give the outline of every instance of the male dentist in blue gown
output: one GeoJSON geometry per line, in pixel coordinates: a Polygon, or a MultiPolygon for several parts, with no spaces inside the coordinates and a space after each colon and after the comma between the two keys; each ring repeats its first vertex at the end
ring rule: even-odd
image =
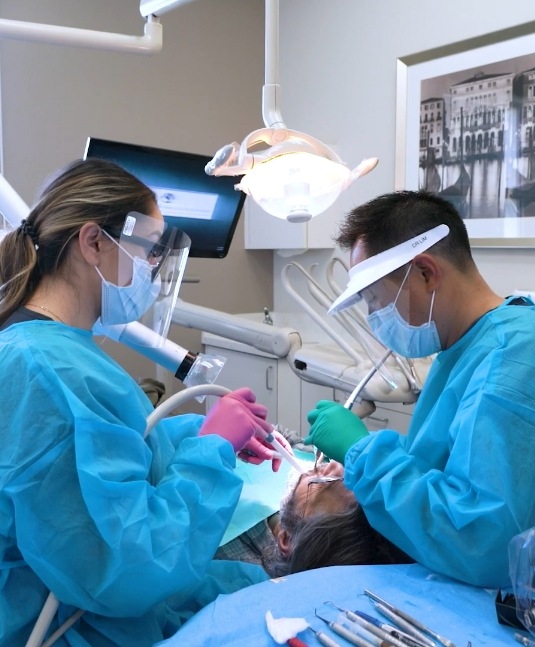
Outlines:
{"type": "Polygon", "coordinates": [[[337,313],[363,299],[368,306],[370,327],[385,346],[406,357],[419,357],[437,354],[417,404],[407,436],[388,429],[369,434],[363,422],[340,404],[321,400],[309,414],[310,432],[305,442],[316,446],[328,456],[345,463],[345,481],[363,507],[372,526],[421,564],[434,571],[481,587],[509,586],[507,545],[513,536],[535,525],[535,307],[529,299],[518,297],[501,298],[491,290],[475,266],[464,221],[450,203],[430,193],[404,191],[379,196],[349,213],[336,241],[351,252],[350,280],[347,288],[330,310],[337,313]]]}

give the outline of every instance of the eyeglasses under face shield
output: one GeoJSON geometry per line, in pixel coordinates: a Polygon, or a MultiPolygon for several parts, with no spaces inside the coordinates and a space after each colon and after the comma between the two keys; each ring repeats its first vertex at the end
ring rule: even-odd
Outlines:
{"type": "Polygon", "coordinates": [[[157,335],[147,340],[147,345],[162,345],[167,337],[191,245],[191,238],[181,230],[159,219],[136,212],[130,212],[126,217],[121,231],[104,228],[107,233],[117,240],[120,248],[118,256],[118,285],[127,285],[132,281],[133,265],[132,258],[139,258],[147,262],[151,267],[151,281],[160,285],[159,292],[153,305],[139,321],[157,335]]]}

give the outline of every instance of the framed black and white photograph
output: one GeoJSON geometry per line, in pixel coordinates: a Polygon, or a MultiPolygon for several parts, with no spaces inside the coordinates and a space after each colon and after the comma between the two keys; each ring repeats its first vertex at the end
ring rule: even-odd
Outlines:
{"type": "Polygon", "coordinates": [[[398,59],[396,115],[396,189],[424,189],[441,196],[453,203],[464,219],[473,246],[535,247],[535,22],[398,59]]]}

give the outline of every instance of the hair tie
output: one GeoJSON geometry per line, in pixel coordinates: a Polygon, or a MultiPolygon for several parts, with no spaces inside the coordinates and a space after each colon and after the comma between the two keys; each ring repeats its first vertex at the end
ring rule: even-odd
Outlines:
{"type": "Polygon", "coordinates": [[[23,219],[20,225],[20,229],[24,235],[26,235],[30,237],[34,245],[37,251],[39,247],[39,239],[37,234],[35,230],[31,224],[26,220],[28,219],[23,219]]]}

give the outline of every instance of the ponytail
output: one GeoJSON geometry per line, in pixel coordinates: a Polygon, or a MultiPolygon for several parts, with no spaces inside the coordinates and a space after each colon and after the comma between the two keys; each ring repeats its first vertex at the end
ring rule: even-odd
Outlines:
{"type": "Polygon", "coordinates": [[[38,248],[37,237],[27,220],[22,222],[20,227],[8,233],[0,242],[0,326],[9,318],[14,311],[30,300],[40,280],[37,254],[38,248]]]}

